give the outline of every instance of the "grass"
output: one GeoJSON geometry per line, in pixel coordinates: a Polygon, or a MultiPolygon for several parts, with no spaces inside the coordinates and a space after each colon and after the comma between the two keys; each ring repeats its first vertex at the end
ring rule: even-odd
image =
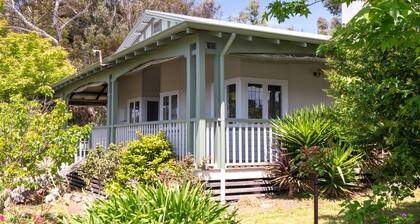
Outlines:
{"type": "MultiPolygon", "coordinates": [[[[283,196],[272,198],[264,198],[244,197],[238,202],[232,204],[232,207],[238,208],[238,217],[242,224],[275,224],[279,223],[298,224],[302,224],[313,223],[313,199],[289,199],[283,196]]],[[[11,208],[5,213],[7,215],[28,213],[38,215],[48,213],[61,216],[79,214],[83,214],[87,202],[92,200],[89,195],[82,193],[75,193],[82,196],[83,200],[79,202],[72,202],[60,200],[49,205],[21,205],[11,208]]],[[[340,205],[344,200],[332,200],[320,199],[319,204],[319,223],[342,223],[338,214],[341,209],[340,205]]],[[[415,197],[404,200],[401,206],[395,210],[396,213],[407,212],[416,215],[417,220],[420,220],[420,189],[415,190],[415,197]]],[[[360,201],[364,199],[364,195],[359,195],[354,198],[360,201]]]]}
{"type": "MultiPolygon", "coordinates": [[[[288,199],[284,197],[277,197],[275,198],[243,198],[237,203],[233,204],[238,210],[238,216],[242,224],[252,224],[256,223],[261,224],[287,223],[292,224],[300,224],[313,223],[313,199],[288,199]]],[[[344,200],[332,200],[320,199],[319,204],[319,223],[342,223],[339,214],[341,209],[340,205],[344,200]]],[[[416,189],[414,198],[409,198],[404,200],[400,207],[394,211],[398,213],[403,212],[408,212],[416,216],[417,220],[420,220],[420,189],[416,189]]],[[[355,196],[355,199],[360,200],[364,199],[363,195],[355,196]]]]}

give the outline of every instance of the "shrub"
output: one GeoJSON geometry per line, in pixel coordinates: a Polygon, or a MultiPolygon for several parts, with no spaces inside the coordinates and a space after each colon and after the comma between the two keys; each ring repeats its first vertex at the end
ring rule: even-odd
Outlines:
{"type": "Polygon", "coordinates": [[[324,146],[333,134],[332,122],[328,119],[326,106],[321,106],[310,108],[305,108],[288,115],[281,119],[276,119],[271,121],[276,139],[279,144],[278,158],[277,160],[270,169],[270,173],[274,178],[273,183],[278,185],[281,187],[287,187],[289,192],[289,196],[292,197],[294,193],[304,191],[310,189],[310,185],[308,180],[308,176],[302,169],[302,164],[305,150],[315,146],[324,146]]]}
{"type": "Polygon", "coordinates": [[[71,162],[74,154],[78,146],[78,141],[89,133],[91,127],[67,126],[71,118],[71,114],[67,112],[66,104],[62,101],[56,101],[54,107],[48,107],[33,101],[28,101],[21,97],[13,97],[9,103],[0,102],[0,184],[7,188],[13,188],[19,186],[23,186],[31,188],[36,188],[36,178],[42,175],[55,176],[58,170],[62,164],[71,162]]]}
{"type": "Polygon", "coordinates": [[[339,143],[340,139],[339,135],[332,120],[329,108],[321,105],[313,108],[305,108],[290,115],[286,115],[283,119],[272,120],[273,130],[279,143],[278,158],[274,164],[270,167],[270,173],[274,177],[273,183],[282,187],[287,187],[289,191],[289,197],[293,196],[294,192],[300,192],[312,189],[312,180],[315,174],[319,178],[320,191],[324,196],[333,197],[337,197],[346,195],[356,188],[354,170],[362,156],[354,155],[352,148],[339,143]]]}
{"type": "Polygon", "coordinates": [[[170,187],[161,183],[157,183],[156,186],[150,185],[140,185],[135,189],[129,189],[118,194],[112,194],[108,200],[101,200],[96,202],[87,209],[87,215],[76,217],[69,222],[74,223],[94,224],[102,223],[235,223],[235,211],[231,212],[228,209],[228,205],[222,205],[212,200],[210,195],[204,193],[203,188],[199,185],[193,185],[187,183],[170,187]]]}
{"type": "Polygon", "coordinates": [[[188,182],[195,183],[199,183],[199,178],[194,174],[195,169],[193,157],[192,155],[188,154],[183,160],[177,161],[179,160],[170,162],[163,166],[163,167],[158,175],[158,180],[168,185],[181,184],[188,182]]]}
{"type": "Polygon", "coordinates": [[[85,160],[80,165],[77,170],[80,175],[87,185],[89,185],[91,181],[95,178],[102,181],[105,184],[114,178],[116,170],[118,169],[120,162],[120,153],[122,153],[122,147],[118,145],[110,145],[107,150],[99,146],[89,152],[85,160]]]}
{"type": "Polygon", "coordinates": [[[412,214],[408,214],[404,212],[399,214],[391,210],[395,207],[399,205],[403,198],[413,195],[412,191],[404,186],[393,186],[380,184],[373,187],[373,193],[369,195],[367,199],[361,203],[358,201],[352,201],[348,200],[341,205],[343,208],[340,212],[343,216],[345,223],[357,224],[374,223],[393,224],[397,223],[406,224],[416,224],[416,219],[412,214]]]}
{"type": "Polygon", "coordinates": [[[150,183],[156,181],[158,178],[158,174],[170,163],[175,159],[171,145],[165,136],[164,132],[160,132],[159,134],[140,136],[139,139],[129,142],[122,153],[120,159],[120,164],[112,181],[107,186],[107,191],[118,191],[123,186],[139,183],[150,183]]]}
{"type": "Polygon", "coordinates": [[[316,146],[320,147],[326,144],[329,139],[333,136],[334,130],[332,122],[329,118],[329,111],[325,106],[321,105],[322,106],[315,106],[311,108],[305,108],[297,111],[292,114],[287,114],[281,119],[275,119],[271,121],[273,128],[273,132],[280,143],[287,149],[287,153],[293,157],[304,149],[316,146]]]}
{"type": "Polygon", "coordinates": [[[321,161],[322,172],[319,178],[320,192],[325,195],[331,197],[339,197],[346,196],[351,193],[352,190],[358,189],[358,185],[356,184],[355,171],[354,171],[358,166],[361,159],[361,155],[352,155],[353,150],[351,147],[343,145],[337,144],[329,148],[327,148],[323,154],[321,161]]]}

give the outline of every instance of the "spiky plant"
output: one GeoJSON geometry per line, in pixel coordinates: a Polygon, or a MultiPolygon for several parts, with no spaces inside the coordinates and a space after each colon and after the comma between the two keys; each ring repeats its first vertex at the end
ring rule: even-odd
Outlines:
{"type": "Polygon", "coordinates": [[[297,111],[291,114],[287,114],[284,118],[271,120],[271,123],[276,140],[278,144],[278,157],[276,161],[270,169],[270,173],[274,178],[273,182],[280,187],[284,187],[288,188],[290,198],[296,192],[304,191],[310,189],[310,185],[308,183],[308,177],[299,167],[302,161],[302,157],[307,149],[314,147],[321,147],[327,144],[333,135],[334,131],[331,121],[328,116],[328,109],[322,105],[309,108],[305,108],[297,111]]]}
{"type": "Polygon", "coordinates": [[[99,201],[93,204],[87,211],[87,215],[77,217],[69,221],[72,223],[96,224],[105,223],[175,223],[221,223],[236,223],[235,218],[235,211],[230,211],[228,205],[223,205],[213,200],[210,195],[204,193],[202,186],[188,183],[180,185],[168,186],[162,183],[158,183],[155,185],[141,185],[134,189],[129,189],[125,191],[111,195],[108,200],[99,201]]]}
{"type": "Polygon", "coordinates": [[[331,147],[326,149],[322,160],[323,164],[323,173],[319,179],[320,188],[320,192],[324,195],[328,197],[335,197],[333,198],[348,196],[351,192],[359,187],[357,183],[355,172],[354,170],[359,167],[361,160],[362,156],[360,154],[354,155],[352,147],[345,145],[340,144],[336,144],[331,147]]]}

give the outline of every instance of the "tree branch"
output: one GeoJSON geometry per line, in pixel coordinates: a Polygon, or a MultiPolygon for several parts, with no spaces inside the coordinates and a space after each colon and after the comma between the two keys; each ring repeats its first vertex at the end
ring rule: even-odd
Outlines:
{"type": "Polygon", "coordinates": [[[81,11],[77,13],[76,14],[76,15],[66,21],[62,24],[60,28],[61,30],[61,31],[71,22],[82,15],[87,12],[91,4],[90,2],[89,4],[87,4],[85,8],[81,11]]]}
{"type": "Polygon", "coordinates": [[[32,23],[17,9],[15,4],[14,0],[10,0],[6,2],[5,7],[17,15],[20,20],[28,27],[33,31],[44,37],[51,39],[52,42],[56,45],[58,45],[58,40],[49,34],[32,23]]]}

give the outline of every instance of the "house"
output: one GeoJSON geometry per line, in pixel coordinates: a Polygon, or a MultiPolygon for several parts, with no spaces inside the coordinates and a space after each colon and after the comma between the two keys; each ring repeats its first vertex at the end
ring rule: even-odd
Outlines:
{"type": "MultiPolygon", "coordinates": [[[[225,179],[257,178],[265,175],[263,166],[272,162],[275,157],[275,140],[268,119],[280,117],[301,108],[322,103],[330,105],[331,101],[324,91],[329,85],[323,78],[322,71],[325,65],[325,59],[316,56],[316,50],[319,44],[327,40],[329,36],[258,26],[152,11],[146,11],[125,39],[115,54],[83,69],[77,73],[59,82],[54,86],[57,96],[63,98],[69,105],[107,105],[107,126],[94,128],[86,147],[94,147],[98,144],[105,146],[111,143],[124,143],[136,138],[136,131],[146,134],[164,130],[173,145],[177,157],[182,160],[188,152],[193,155],[197,163],[205,161],[210,169],[202,174],[207,178],[221,180],[223,187],[225,179]]],[[[76,159],[83,157],[87,152],[83,149],[78,152],[76,159]]]]}

